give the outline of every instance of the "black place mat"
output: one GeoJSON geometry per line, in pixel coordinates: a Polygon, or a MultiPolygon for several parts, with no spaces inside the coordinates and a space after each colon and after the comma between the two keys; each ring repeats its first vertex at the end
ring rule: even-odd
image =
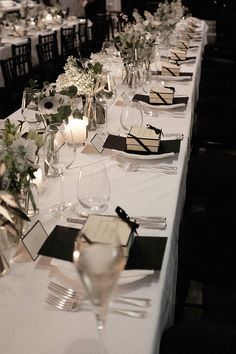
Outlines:
{"type": "Polygon", "coordinates": [[[136,94],[133,98],[134,101],[141,101],[154,106],[161,106],[166,105],[170,106],[175,104],[179,104],[184,103],[182,104],[187,104],[188,100],[188,97],[175,97],[173,98],[173,102],[172,104],[156,103],[150,103],[149,100],[149,96],[147,95],[136,94]]]}
{"type": "MultiPolygon", "coordinates": [[[[167,238],[163,237],[146,237],[136,236],[130,252],[128,261],[125,269],[147,269],[160,270],[161,268],[163,257],[164,255],[167,238]]],[[[39,251],[40,255],[51,257],[67,261],[72,261],[72,255],[74,247],[74,242],[80,230],[74,228],[61,226],[57,225],[53,230],[39,251]]]]}
{"type": "Polygon", "coordinates": [[[191,72],[180,72],[179,75],[173,76],[175,75],[168,74],[170,75],[166,74],[168,75],[162,75],[161,71],[157,71],[157,74],[161,76],[168,76],[173,77],[171,76],[175,77],[182,76],[187,76],[192,77],[193,75],[193,73],[191,72]]]}
{"type": "Polygon", "coordinates": [[[161,140],[158,152],[149,153],[144,151],[130,151],[126,149],[126,137],[119,136],[113,135],[109,135],[106,140],[103,146],[105,148],[112,149],[129,153],[143,155],[151,155],[149,154],[156,155],[154,154],[159,155],[169,153],[179,153],[181,141],[180,139],[172,140],[161,140]]]}

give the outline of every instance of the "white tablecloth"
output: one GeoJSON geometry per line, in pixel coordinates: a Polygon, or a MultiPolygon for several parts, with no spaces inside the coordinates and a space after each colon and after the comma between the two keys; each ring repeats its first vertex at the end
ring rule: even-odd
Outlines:
{"type": "MultiPolygon", "coordinates": [[[[171,175],[141,172],[129,172],[119,167],[111,150],[106,150],[100,155],[87,147],[83,153],[78,152],[74,167],[86,161],[102,160],[106,166],[111,183],[111,197],[107,212],[114,214],[115,206],[120,205],[131,215],[164,215],[167,219],[167,230],[149,230],[140,228],[139,234],[145,236],[153,236],[168,237],[161,271],[134,282],[119,286],[118,292],[132,296],[142,296],[151,298],[152,304],[147,310],[147,316],[143,319],[135,319],[109,313],[107,324],[106,335],[108,354],[158,354],[161,335],[164,329],[172,323],[174,306],[177,264],[177,245],[178,233],[185,193],[185,183],[189,153],[189,140],[192,124],[194,103],[196,96],[200,70],[201,48],[196,52],[197,58],[196,63],[187,66],[188,70],[194,72],[193,81],[186,83],[175,82],[177,91],[189,95],[189,101],[185,115],[180,118],[168,117],[159,113],[156,117],[144,116],[145,123],[149,123],[162,128],[164,133],[178,132],[184,134],[180,152],[173,160],[166,161],[179,168],[177,175],[171,175]]],[[[33,263],[26,254],[22,254],[12,266],[11,272],[4,278],[0,279],[0,326],[1,352],[5,354],[93,354],[98,353],[97,336],[95,321],[92,313],[87,311],[71,312],[56,311],[44,303],[48,292],[47,287],[49,280],[57,280],[66,285],[77,286],[74,278],[64,274],[56,267],[50,264],[51,259],[46,257],[40,257],[33,263]]],[[[57,224],[77,227],[64,221],[51,218],[48,213],[49,206],[58,201],[59,186],[54,179],[47,179],[44,183],[40,196],[40,214],[36,216],[32,223],[39,218],[48,234],[57,224]]],[[[77,168],[67,170],[65,178],[65,197],[73,203],[77,203],[76,194],[77,168]]],[[[117,103],[109,111],[109,123],[111,127],[118,123],[121,110],[121,106],[117,103]]],[[[18,111],[10,117],[13,120],[20,116],[18,111]]]]}
{"type": "MultiPolygon", "coordinates": [[[[62,25],[56,25],[50,24],[47,30],[37,31],[32,29],[28,29],[27,37],[19,37],[7,36],[2,38],[2,46],[0,46],[0,59],[6,59],[12,56],[11,51],[11,45],[14,44],[18,45],[26,42],[28,37],[32,38],[31,39],[31,44],[32,64],[33,66],[38,64],[38,58],[36,48],[37,43],[38,45],[38,39],[39,35],[43,35],[52,33],[55,31],[57,32],[57,36],[59,53],[61,52],[60,31],[61,27],[71,27],[75,25],[77,30],[78,23],[83,20],[76,19],[74,20],[65,20],[62,25]]],[[[0,70],[0,87],[4,87],[4,82],[1,67],[0,70]]],[[[93,24],[89,21],[88,25],[90,26],[93,24]]]]}

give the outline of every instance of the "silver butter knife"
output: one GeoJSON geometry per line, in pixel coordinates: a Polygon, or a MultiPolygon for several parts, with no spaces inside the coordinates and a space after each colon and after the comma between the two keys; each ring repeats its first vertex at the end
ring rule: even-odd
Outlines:
{"type": "MultiPolygon", "coordinates": [[[[149,229],[156,229],[165,230],[167,226],[167,224],[163,217],[163,219],[161,221],[159,218],[159,220],[152,216],[150,220],[147,216],[146,218],[140,218],[130,219],[132,220],[136,220],[136,221],[140,226],[141,227],[149,229]]],[[[74,218],[69,217],[68,216],[67,221],[72,223],[83,224],[86,222],[87,218],[88,217],[83,216],[82,217],[74,218]]]]}

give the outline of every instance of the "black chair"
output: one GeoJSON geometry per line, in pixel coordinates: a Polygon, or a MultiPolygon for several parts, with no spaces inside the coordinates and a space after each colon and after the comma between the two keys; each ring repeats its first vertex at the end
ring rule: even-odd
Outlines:
{"type": "Polygon", "coordinates": [[[232,354],[236,353],[236,343],[235,339],[236,333],[236,326],[225,323],[220,323],[213,321],[209,321],[202,319],[195,320],[182,322],[165,331],[162,337],[160,348],[160,354],[232,354]]]}
{"type": "Polygon", "coordinates": [[[186,312],[186,309],[193,308],[201,309],[201,317],[208,320],[222,322],[230,324],[236,323],[236,269],[235,254],[236,250],[235,229],[235,208],[233,212],[219,211],[210,211],[206,212],[202,211],[194,212],[184,217],[180,229],[178,245],[178,271],[176,295],[176,302],[175,323],[180,322],[186,312]],[[202,287],[202,300],[201,304],[189,303],[187,299],[189,288],[191,281],[195,281],[201,283],[202,287]]]}
{"type": "Polygon", "coordinates": [[[5,116],[9,115],[21,106],[22,96],[24,89],[28,84],[31,77],[31,59],[28,52],[28,54],[22,54],[13,56],[5,60],[0,60],[0,63],[4,80],[5,86],[1,91],[2,106],[4,107],[3,112],[5,116]]]}
{"type": "Polygon", "coordinates": [[[102,47],[102,45],[105,40],[109,40],[111,39],[110,26],[110,20],[109,15],[102,13],[98,13],[95,18],[93,26],[93,46],[95,51],[100,51],[102,47]]]}
{"type": "Polygon", "coordinates": [[[61,28],[60,32],[61,36],[61,53],[62,57],[66,59],[68,56],[73,55],[77,55],[75,48],[75,26],[71,27],[63,28],[61,28]]]}
{"type": "Polygon", "coordinates": [[[75,47],[79,49],[80,55],[84,58],[89,58],[91,54],[91,53],[95,51],[94,49],[93,34],[92,27],[90,27],[89,28],[87,19],[86,20],[85,18],[80,21],[78,26],[78,30],[75,35],[76,39],[75,40],[76,42],[75,47]]]}
{"type": "MultiPolygon", "coordinates": [[[[41,78],[41,83],[45,81],[53,82],[57,79],[58,75],[62,73],[63,71],[64,60],[60,57],[58,49],[57,37],[54,35],[52,41],[46,41],[44,37],[43,42],[37,44],[36,47],[39,63],[41,78]]],[[[39,39],[42,40],[42,37],[39,39]]]]}
{"type": "Polygon", "coordinates": [[[52,33],[51,33],[43,35],[39,35],[38,38],[38,44],[42,44],[48,42],[57,42],[57,32],[55,31],[52,33]]]}
{"type": "Polygon", "coordinates": [[[31,38],[28,38],[26,42],[25,43],[17,44],[12,44],[11,48],[12,56],[14,56],[22,54],[27,54],[31,59],[31,38]]]}
{"type": "MultiPolygon", "coordinates": [[[[236,127],[236,104],[233,93],[230,92],[231,99],[227,94],[227,90],[224,91],[221,96],[220,91],[215,96],[200,96],[197,103],[196,110],[196,118],[194,123],[192,143],[193,147],[193,152],[197,153],[201,147],[208,150],[216,149],[214,150],[226,150],[224,151],[236,150],[236,143],[235,139],[236,127]]],[[[224,88],[225,86],[230,91],[231,86],[233,90],[234,84],[226,83],[223,85],[224,84],[215,85],[216,91],[224,88]]]]}
{"type": "Polygon", "coordinates": [[[226,213],[236,212],[235,199],[236,201],[236,187],[235,183],[236,173],[236,163],[235,156],[226,155],[215,152],[206,153],[201,151],[196,155],[192,155],[189,161],[186,188],[185,211],[185,215],[189,215],[193,212],[201,210],[205,211],[228,212],[226,213]]]}

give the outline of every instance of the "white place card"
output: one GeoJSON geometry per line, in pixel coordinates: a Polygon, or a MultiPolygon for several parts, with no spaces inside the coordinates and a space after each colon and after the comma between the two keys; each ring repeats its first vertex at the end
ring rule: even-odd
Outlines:
{"type": "Polygon", "coordinates": [[[91,143],[94,147],[99,153],[100,155],[103,152],[104,148],[103,149],[104,141],[100,135],[96,133],[90,141],[91,143]]]}
{"type": "Polygon", "coordinates": [[[40,221],[38,220],[26,234],[23,239],[22,242],[28,252],[33,260],[35,261],[38,257],[38,253],[43,244],[46,240],[48,236],[40,221]]]}

